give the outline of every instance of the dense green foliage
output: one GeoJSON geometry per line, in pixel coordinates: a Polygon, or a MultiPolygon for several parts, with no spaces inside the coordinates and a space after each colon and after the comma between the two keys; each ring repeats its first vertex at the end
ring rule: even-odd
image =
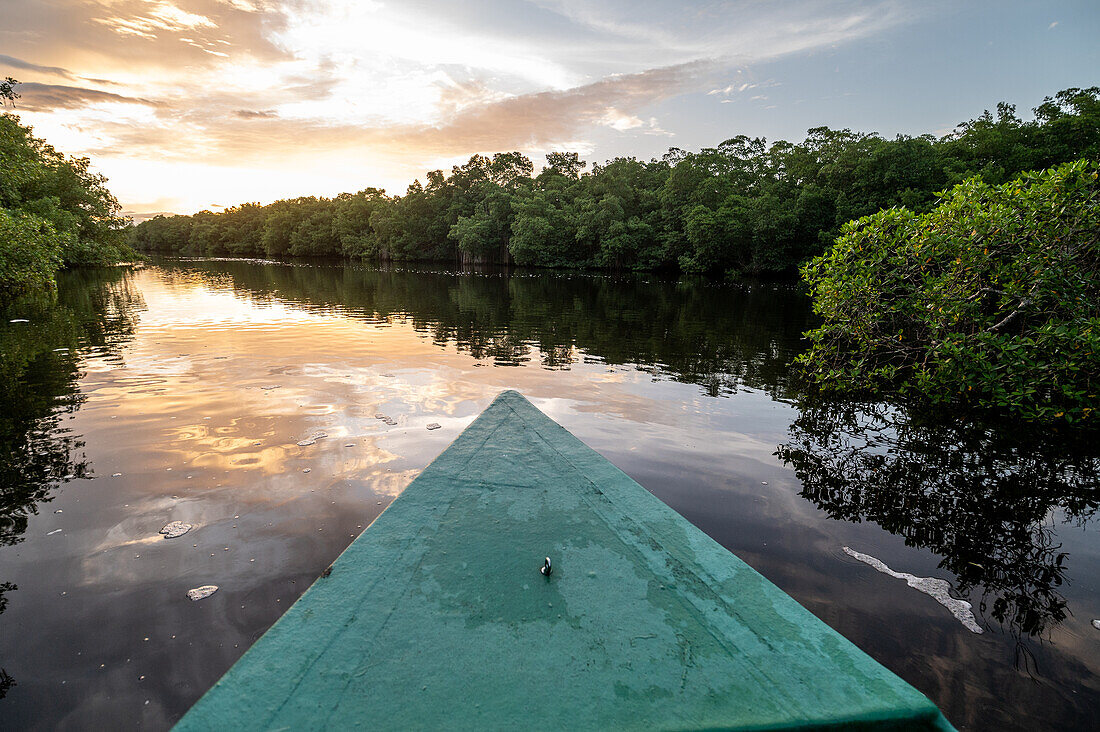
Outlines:
{"type": "Polygon", "coordinates": [[[1075,422],[1095,419],[1100,382],[1100,163],[1079,160],[993,187],[975,176],[941,195],[939,205],[925,215],[902,208],[889,209],[847,224],[832,249],[803,268],[824,325],[809,333],[813,346],[800,359],[813,379],[829,390],[860,392],[894,389],[930,403],[954,403],[1001,410],[1025,419],[1075,422]]]}
{"type": "Polygon", "coordinates": [[[786,273],[829,246],[845,222],[894,205],[925,212],[935,204],[935,193],[978,173],[987,183],[999,184],[1022,172],[1081,158],[1100,159],[1100,88],[1065,90],[1039,104],[1031,121],[1019,119],[1013,106],[1002,104],[939,140],[929,135],[888,140],[876,135],[817,127],[799,144],[737,137],[695,153],[673,148],[660,160],[615,159],[588,171],[576,153],[550,153],[546,167],[534,178],[532,162],[518,152],[473,157],[446,177],[442,171],[428,172],[425,184],[415,181],[402,196],[391,197],[374,188],[329,199],[312,197],[234,207],[224,212],[155,218],[135,226],[132,243],[141,250],[215,256],[338,256],[387,260],[438,260],[648,270],[665,268],[705,274],[786,273]]]}
{"type": "Polygon", "coordinates": [[[60,266],[115,263],[132,255],[125,236],[126,220],[119,216],[119,204],[105,186],[106,178],[89,171],[89,159],[66,157],[44,141],[33,136],[31,129],[20,124],[18,117],[7,113],[0,115],[0,299],[7,299],[20,293],[52,285],[54,273],[60,266]]]}

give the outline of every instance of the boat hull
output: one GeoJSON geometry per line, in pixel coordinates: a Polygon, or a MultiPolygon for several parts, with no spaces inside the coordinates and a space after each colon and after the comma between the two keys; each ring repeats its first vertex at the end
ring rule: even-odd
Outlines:
{"type": "Polygon", "coordinates": [[[952,729],[929,700],[849,642],[513,391],[503,393],[357,538],[332,566],[181,720],[176,729],[462,728],[891,729],[952,729]],[[540,572],[549,556],[553,572],[540,572]]]}

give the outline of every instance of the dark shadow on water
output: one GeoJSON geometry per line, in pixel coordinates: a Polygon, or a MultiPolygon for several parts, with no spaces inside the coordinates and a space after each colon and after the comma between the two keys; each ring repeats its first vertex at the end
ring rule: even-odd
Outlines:
{"type": "Polygon", "coordinates": [[[802,483],[801,495],[836,520],[874,523],[905,540],[906,545],[930,550],[941,558],[938,566],[954,575],[957,593],[970,598],[985,617],[996,621],[1018,637],[1042,637],[1067,617],[1066,600],[1060,592],[1071,560],[1057,539],[1057,523],[1082,525],[1092,519],[1100,502],[1097,489],[1100,472],[1100,450],[1086,439],[1072,440],[1063,435],[914,417],[902,409],[883,404],[851,404],[804,398],[799,403],[800,415],[790,428],[788,441],[778,449],[779,458],[793,467],[802,483]]]}
{"type": "MultiPolygon", "coordinates": [[[[78,388],[78,353],[93,350],[107,351],[120,348],[133,334],[141,297],[129,280],[130,272],[115,268],[61,273],[65,283],[59,295],[41,294],[21,298],[0,310],[0,549],[22,542],[30,516],[38,514],[42,505],[50,502],[57,487],[72,480],[93,478],[90,465],[80,451],[84,443],[63,424],[66,417],[79,409],[84,400],[78,388]],[[12,323],[13,319],[29,321],[12,323]]],[[[13,583],[0,581],[0,614],[7,606],[7,593],[18,589],[13,583]]],[[[0,699],[15,682],[8,674],[0,669],[0,699]]]]}

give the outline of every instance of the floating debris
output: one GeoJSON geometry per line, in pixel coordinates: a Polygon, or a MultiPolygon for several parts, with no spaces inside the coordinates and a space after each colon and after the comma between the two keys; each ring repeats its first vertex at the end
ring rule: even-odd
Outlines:
{"type": "Polygon", "coordinates": [[[13,319],[9,320],[9,323],[27,323],[30,321],[26,319],[16,318],[18,319],[13,319]]]}
{"type": "Polygon", "coordinates": [[[315,444],[316,440],[328,437],[327,433],[323,431],[314,432],[309,438],[297,442],[297,446],[307,446],[315,444]]]}
{"type": "Polygon", "coordinates": [[[158,533],[165,535],[166,540],[180,537],[189,532],[193,527],[193,525],[180,521],[173,521],[164,526],[158,533]]]}
{"type": "Polygon", "coordinates": [[[955,618],[973,633],[980,634],[984,631],[978,624],[972,612],[972,606],[969,602],[951,597],[949,593],[950,585],[947,581],[937,578],[928,578],[917,577],[911,574],[893,571],[885,564],[876,558],[856,551],[844,546],[843,551],[854,558],[869,565],[878,571],[899,579],[904,579],[909,586],[930,596],[949,610],[955,618]]]}
{"type": "Polygon", "coordinates": [[[62,528],[59,528],[52,531],[48,532],[47,532],[46,536],[48,536],[56,534],[62,532],[62,528]]]}
{"type": "Polygon", "coordinates": [[[218,586],[212,585],[207,585],[188,590],[187,595],[192,601],[196,601],[207,598],[213,594],[218,590],[218,586]]]}
{"type": "Polygon", "coordinates": [[[269,386],[264,386],[260,388],[263,390],[271,390],[279,388],[281,388],[281,385],[267,385],[269,386]]]}
{"type": "Polygon", "coordinates": [[[434,430],[442,428],[441,427],[441,425],[437,423],[430,423],[426,425],[426,429],[430,430],[434,430]]]}
{"type": "Polygon", "coordinates": [[[355,443],[348,443],[343,446],[346,448],[354,447],[355,445],[355,443]]]}

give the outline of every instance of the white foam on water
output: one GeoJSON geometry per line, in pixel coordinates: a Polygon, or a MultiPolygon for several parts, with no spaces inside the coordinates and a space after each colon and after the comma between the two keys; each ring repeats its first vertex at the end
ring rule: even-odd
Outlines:
{"type": "Polygon", "coordinates": [[[166,539],[176,538],[185,534],[193,528],[192,524],[185,523],[181,521],[173,521],[163,527],[158,533],[164,534],[166,539]]]}
{"type": "Polygon", "coordinates": [[[884,563],[872,556],[856,551],[844,545],[843,551],[854,558],[869,565],[880,572],[905,581],[911,587],[930,596],[950,611],[955,618],[973,633],[980,634],[984,632],[972,613],[972,604],[966,601],[954,598],[949,594],[950,584],[946,581],[938,578],[926,577],[918,577],[911,574],[893,571],[884,563]]]}
{"type": "Polygon", "coordinates": [[[214,585],[207,585],[188,590],[187,595],[193,601],[197,601],[205,598],[215,593],[218,589],[218,587],[214,585]]]}

